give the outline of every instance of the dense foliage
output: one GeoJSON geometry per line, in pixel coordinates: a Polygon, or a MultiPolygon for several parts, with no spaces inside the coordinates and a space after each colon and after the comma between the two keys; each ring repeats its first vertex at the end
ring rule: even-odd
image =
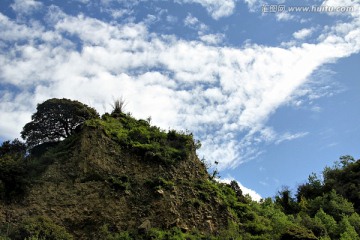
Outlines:
{"type": "Polygon", "coordinates": [[[14,196],[21,194],[25,191],[25,177],[26,173],[25,160],[26,148],[25,144],[21,142],[17,139],[11,141],[4,141],[0,147],[0,199],[9,199],[14,196]]]}
{"type": "Polygon", "coordinates": [[[32,147],[45,142],[57,142],[74,134],[76,128],[86,120],[99,117],[96,110],[80,102],[67,99],[58,99],[54,98],[37,105],[37,112],[32,115],[32,121],[25,125],[21,134],[22,138],[25,139],[29,147],[32,147]]]}
{"type": "Polygon", "coordinates": [[[192,150],[200,146],[199,142],[195,143],[194,142],[192,135],[171,130],[167,132],[162,130],[158,127],[150,125],[150,121],[142,120],[143,119],[138,120],[134,118],[129,114],[126,114],[117,112],[110,115],[108,114],[104,114],[101,119],[93,119],[86,122],[86,125],[96,127],[101,126],[106,134],[121,145],[125,149],[131,151],[147,160],[157,161],[170,164],[174,162],[188,157],[192,150]]]}

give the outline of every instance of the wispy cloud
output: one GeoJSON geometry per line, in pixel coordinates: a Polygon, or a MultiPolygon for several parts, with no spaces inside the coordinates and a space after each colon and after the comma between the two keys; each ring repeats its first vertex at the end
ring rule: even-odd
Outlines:
{"type": "Polygon", "coordinates": [[[188,14],[186,18],[184,20],[184,25],[193,29],[196,30],[199,36],[199,40],[203,41],[206,44],[212,45],[216,45],[222,43],[225,37],[225,35],[221,33],[209,33],[210,31],[209,27],[205,24],[201,22],[195,17],[190,14],[188,14]]]}
{"type": "Polygon", "coordinates": [[[280,144],[280,143],[285,141],[289,141],[300,138],[307,136],[310,133],[306,132],[301,132],[299,133],[294,133],[296,134],[288,133],[282,134],[275,142],[275,144],[280,144]]]}
{"type": "Polygon", "coordinates": [[[285,47],[273,47],[251,44],[242,47],[214,46],[205,41],[186,41],[173,35],[166,35],[150,32],[146,23],[109,23],[83,15],[71,16],[52,6],[48,11],[48,21],[52,21],[52,28],[40,24],[18,22],[0,14],[0,84],[2,89],[0,107],[0,131],[3,138],[17,137],[23,125],[30,120],[30,116],[37,104],[51,97],[64,97],[77,99],[95,107],[101,112],[112,102],[113,97],[124,96],[129,103],[127,108],[137,117],[145,118],[152,115],[154,123],[164,128],[190,129],[204,144],[200,154],[210,161],[219,161],[220,168],[233,167],[260,154],[259,145],[264,142],[273,144],[306,136],[307,133],[275,133],[270,131],[271,127],[266,125],[268,118],[281,106],[289,102],[299,88],[309,81],[309,77],[321,66],[360,51],[360,24],[358,15],[353,15],[351,23],[340,23],[325,30],[315,43],[302,43],[285,47]]]}
{"type": "Polygon", "coordinates": [[[41,8],[44,5],[40,2],[35,0],[15,0],[13,4],[11,6],[12,9],[19,14],[31,14],[32,12],[37,10],[41,8]]]}
{"type": "Polygon", "coordinates": [[[294,38],[299,39],[297,40],[302,40],[308,37],[313,33],[314,29],[312,28],[304,28],[298,31],[293,34],[294,38]]]}
{"type": "Polygon", "coordinates": [[[231,16],[230,15],[234,12],[236,4],[236,0],[176,0],[174,1],[185,3],[195,3],[199,4],[204,7],[205,7],[208,12],[212,17],[213,18],[217,20],[223,17],[231,16]]]}
{"type": "Polygon", "coordinates": [[[260,12],[261,11],[261,7],[265,2],[262,0],[244,0],[244,1],[248,6],[250,11],[254,11],[252,12],[258,11],[260,12]]]}
{"type": "Polygon", "coordinates": [[[202,41],[210,45],[216,45],[222,43],[225,37],[225,35],[223,34],[205,34],[207,35],[202,35],[199,37],[201,41],[202,41]]]}

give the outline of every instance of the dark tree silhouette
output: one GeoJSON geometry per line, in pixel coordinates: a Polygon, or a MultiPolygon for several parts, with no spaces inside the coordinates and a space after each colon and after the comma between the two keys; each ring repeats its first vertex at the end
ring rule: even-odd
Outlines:
{"type": "Polygon", "coordinates": [[[56,142],[66,138],[72,135],[77,127],[87,120],[100,117],[96,110],[80,102],[67,99],[58,99],[54,98],[37,105],[37,112],[32,115],[32,121],[25,125],[21,134],[22,137],[30,148],[39,144],[46,142],[56,142]]]}
{"type": "Polygon", "coordinates": [[[237,182],[238,181],[232,180],[230,183],[230,187],[234,190],[238,198],[239,196],[239,198],[242,197],[242,191],[240,187],[237,182]]]}
{"type": "Polygon", "coordinates": [[[6,155],[20,156],[24,156],[26,152],[26,145],[22,142],[17,139],[12,140],[14,141],[4,141],[0,147],[0,157],[2,157],[6,155]]]}

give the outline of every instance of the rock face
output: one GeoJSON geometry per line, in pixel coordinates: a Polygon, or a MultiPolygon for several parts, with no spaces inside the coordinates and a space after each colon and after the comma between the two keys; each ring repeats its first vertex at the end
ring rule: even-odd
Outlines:
{"type": "Polygon", "coordinates": [[[114,232],[127,231],[146,231],[150,228],[168,229],[175,226],[186,232],[194,228],[206,233],[215,233],[221,229],[226,228],[230,215],[216,194],[212,194],[209,185],[209,176],[204,165],[197,157],[194,150],[185,158],[170,164],[150,160],[145,157],[135,154],[116,142],[100,128],[91,126],[85,126],[80,133],[71,139],[65,140],[52,150],[44,154],[41,158],[49,158],[49,163],[46,168],[36,179],[31,182],[28,193],[21,202],[1,205],[0,214],[0,221],[4,224],[16,224],[29,217],[40,216],[45,216],[57,225],[62,226],[77,239],[97,239],[98,230],[105,225],[114,232]]]}

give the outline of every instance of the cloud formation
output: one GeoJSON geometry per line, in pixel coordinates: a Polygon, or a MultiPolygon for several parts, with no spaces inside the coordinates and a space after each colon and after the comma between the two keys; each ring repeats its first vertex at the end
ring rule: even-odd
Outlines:
{"type": "MultiPolygon", "coordinates": [[[[1,137],[6,139],[18,136],[22,126],[28,122],[38,103],[52,97],[63,97],[77,99],[96,108],[101,112],[108,111],[113,99],[122,96],[128,101],[127,107],[136,117],[145,118],[152,115],[153,122],[165,129],[171,128],[191,130],[204,144],[200,154],[210,161],[220,161],[219,168],[234,167],[257,156],[261,152],[258,148],[259,144],[266,142],[277,143],[301,137],[305,137],[307,133],[277,133],[266,125],[268,118],[281,106],[290,101],[298,89],[308,82],[310,76],[322,65],[350,55],[360,51],[360,24],[358,15],[351,15],[352,19],[351,23],[340,23],[324,30],[315,43],[302,43],[294,44],[289,47],[274,47],[252,44],[237,48],[228,46],[213,46],[217,36],[209,36],[201,41],[187,41],[172,35],[167,35],[150,32],[145,22],[110,23],[81,14],[73,16],[62,12],[59,8],[52,6],[47,9],[47,25],[35,21],[23,22],[11,19],[0,13],[0,84],[1,88],[0,117],[0,127],[1,137]]],[[[217,1],[200,1],[215,6],[217,1]]]]}
{"type": "Polygon", "coordinates": [[[236,4],[235,5],[236,0],[177,0],[175,1],[186,3],[197,3],[204,7],[205,7],[208,12],[212,17],[213,18],[217,20],[223,17],[226,17],[231,15],[234,11],[236,4]]]}
{"type": "Polygon", "coordinates": [[[293,34],[294,38],[299,39],[297,40],[302,40],[308,37],[313,33],[314,29],[312,28],[304,28],[298,31],[293,34]]]}
{"type": "Polygon", "coordinates": [[[31,14],[32,12],[37,10],[41,8],[43,5],[42,3],[35,0],[15,0],[11,7],[15,12],[22,14],[31,14]]]}

